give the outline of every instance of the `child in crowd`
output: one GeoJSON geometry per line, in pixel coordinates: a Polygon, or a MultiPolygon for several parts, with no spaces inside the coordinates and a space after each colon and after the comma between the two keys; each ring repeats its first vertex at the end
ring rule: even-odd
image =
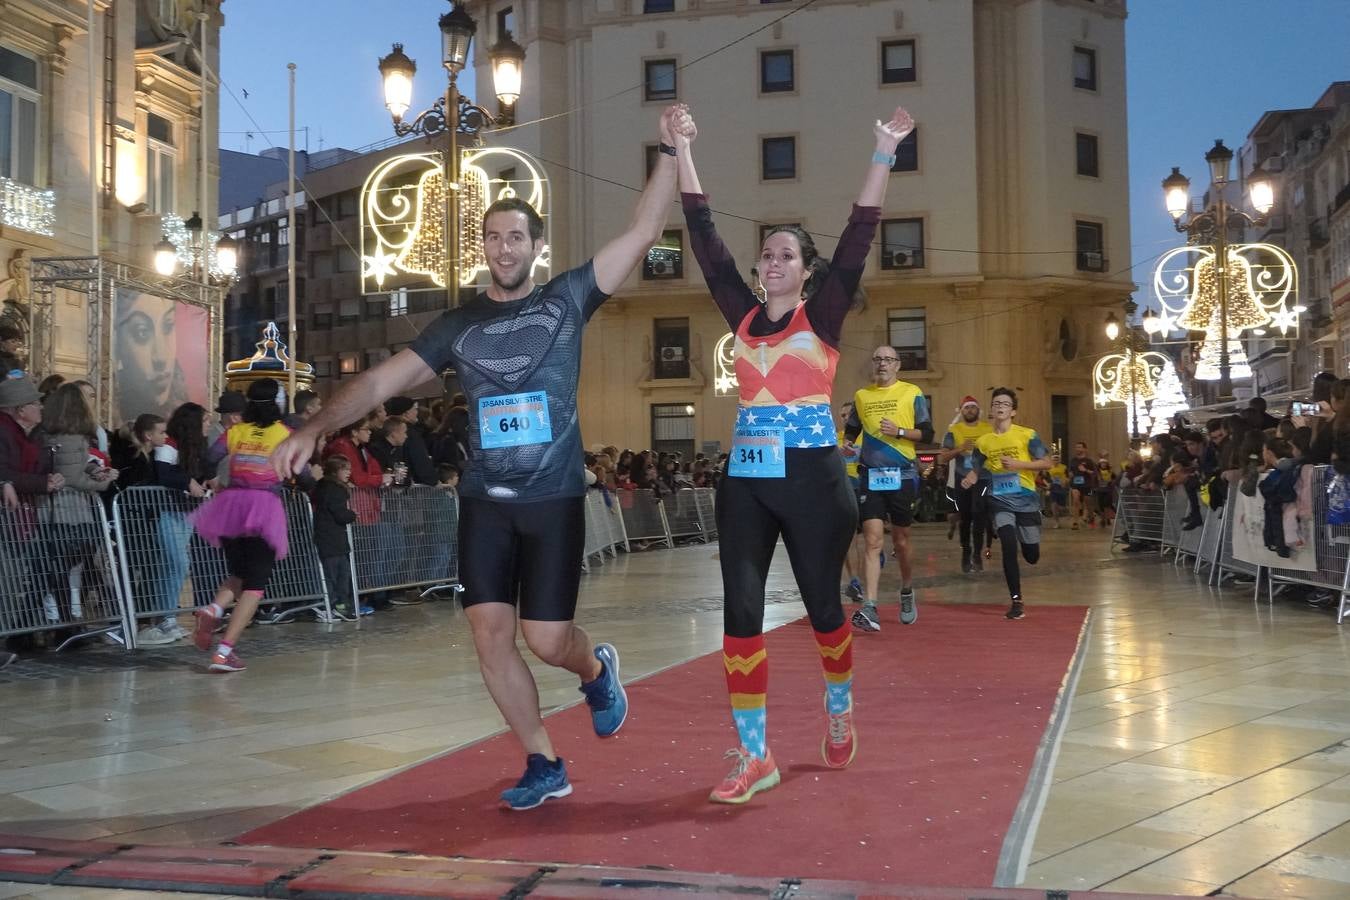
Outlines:
{"type": "Polygon", "coordinates": [[[438,480],[437,487],[457,495],[461,471],[457,465],[450,463],[443,463],[437,466],[438,480]]]}
{"type": "Polygon", "coordinates": [[[332,616],[321,609],[316,612],[320,622],[355,621],[349,538],[347,527],[357,519],[349,504],[350,495],[351,461],[340,455],[333,455],[324,460],[323,477],[318,483],[311,497],[314,509],[314,540],[330,593],[332,616]]]}

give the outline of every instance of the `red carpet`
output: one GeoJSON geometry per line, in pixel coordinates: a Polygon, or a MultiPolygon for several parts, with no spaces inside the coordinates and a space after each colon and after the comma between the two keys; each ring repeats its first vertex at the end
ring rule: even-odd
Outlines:
{"type": "Polygon", "coordinates": [[[1004,621],[1002,607],[925,605],[914,628],[895,623],[895,606],[883,607],[883,633],[854,637],[859,756],[847,771],[825,769],[818,749],[824,732],[823,681],[809,626],[802,620],[770,633],[769,741],[782,772],[783,784],[739,808],[709,804],[706,793],[730,768],[721,754],[735,743],[719,651],[628,685],[632,713],[621,734],[604,742],[594,738],[585,706],[572,707],[547,719],[553,740],[568,763],[575,794],[524,814],[498,809],[498,793],[518,779],[524,760],[512,737],[500,734],[241,836],[240,843],[616,866],[656,866],[691,871],[935,885],[991,885],[1000,848],[1084,621],[1083,607],[1033,607],[1023,622],[1004,621]]]}

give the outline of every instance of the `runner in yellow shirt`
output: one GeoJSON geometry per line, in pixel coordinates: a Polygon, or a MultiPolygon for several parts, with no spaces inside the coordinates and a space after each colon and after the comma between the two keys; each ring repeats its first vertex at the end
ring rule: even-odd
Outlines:
{"type": "Polygon", "coordinates": [[[859,513],[866,547],[863,607],[852,615],[853,626],[873,633],[881,629],[876,607],[885,521],[890,520],[894,552],[902,577],[899,620],[903,624],[914,624],[918,614],[912,582],[912,556],[909,533],[918,492],[919,477],[915,442],[932,442],[933,429],[927,400],[917,386],[897,379],[900,362],[896,349],[886,344],[875,349],[872,359],[874,384],[854,393],[854,413],[844,431],[851,441],[860,437],[858,474],[859,513]]]}
{"type": "Polygon", "coordinates": [[[972,461],[972,468],[963,481],[964,486],[973,487],[982,471],[989,473],[991,484],[989,501],[1001,548],[1004,572],[1011,598],[1006,618],[1013,620],[1024,617],[1018,560],[1019,544],[1025,561],[1033,565],[1039,560],[1041,529],[1040,500],[1035,488],[1035,473],[1051,468],[1048,450],[1035,431],[1012,423],[1017,407],[1017,395],[1012,389],[1001,387],[993,390],[991,402],[993,431],[977,439],[972,461]]]}

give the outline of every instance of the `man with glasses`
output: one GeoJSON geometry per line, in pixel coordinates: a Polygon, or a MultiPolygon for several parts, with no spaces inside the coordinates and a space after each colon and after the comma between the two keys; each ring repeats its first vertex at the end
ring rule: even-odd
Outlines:
{"type": "Polygon", "coordinates": [[[918,386],[898,379],[900,360],[895,348],[882,344],[872,354],[873,384],[854,393],[854,411],[844,431],[851,443],[862,435],[858,448],[859,509],[865,545],[864,606],[852,615],[853,626],[872,633],[881,630],[876,606],[885,521],[890,520],[894,555],[900,568],[902,583],[899,620],[903,624],[914,624],[918,615],[912,580],[912,554],[909,537],[918,490],[916,442],[932,443],[934,434],[928,403],[918,386]]]}
{"type": "Polygon", "coordinates": [[[966,487],[973,487],[982,472],[987,472],[991,483],[989,505],[1000,542],[1004,572],[1011,598],[1006,618],[1013,620],[1024,618],[1018,559],[1019,544],[1026,563],[1034,565],[1039,559],[1041,530],[1040,500],[1035,487],[1035,472],[1050,470],[1052,463],[1049,451],[1034,430],[1012,423],[1017,407],[1017,395],[1012,389],[1001,387],[993,391],[991,399],[993,430],[978,439],[972,457],[972,469],[961,483],[966,487]]]}

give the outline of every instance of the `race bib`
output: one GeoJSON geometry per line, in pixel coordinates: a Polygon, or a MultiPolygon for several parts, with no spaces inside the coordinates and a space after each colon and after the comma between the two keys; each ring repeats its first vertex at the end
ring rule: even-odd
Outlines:
{"type": "Polygon", "coordinates": [[[1080,475],[1073,477],[1072,482],[1074,486],[1082,486],[1085,482],[1085,477],[1080,475]]]}
{"type": "Polygon", "coordinates": [[[992,493],[996,496],[1005,496],[1019,493],[1021,489],[1020,475],[1016,473],[994,475],[992,481],[992,493]]]}
{"type": "Polygon", "coordinates": [[[522,393],[481,398],[478,405],[480,425],[480,441],[482,448],[487,449],[545,443],[553,441],[547,394],[543,392],[526,392],[522,393]]]}
{"type": "Polygon", "coordinates": [[[868,469],[868,489],[875,491],[897,491],[901,489],[903,481],[903,470],[898,467],[885,467],[868,469]]]}
{"type": "Polygon", "coordinates": [[[785,478],[785,452],[784,427],[739,426],[734,429],[728,472],[732,476],[754,478],[785,478]]]}

